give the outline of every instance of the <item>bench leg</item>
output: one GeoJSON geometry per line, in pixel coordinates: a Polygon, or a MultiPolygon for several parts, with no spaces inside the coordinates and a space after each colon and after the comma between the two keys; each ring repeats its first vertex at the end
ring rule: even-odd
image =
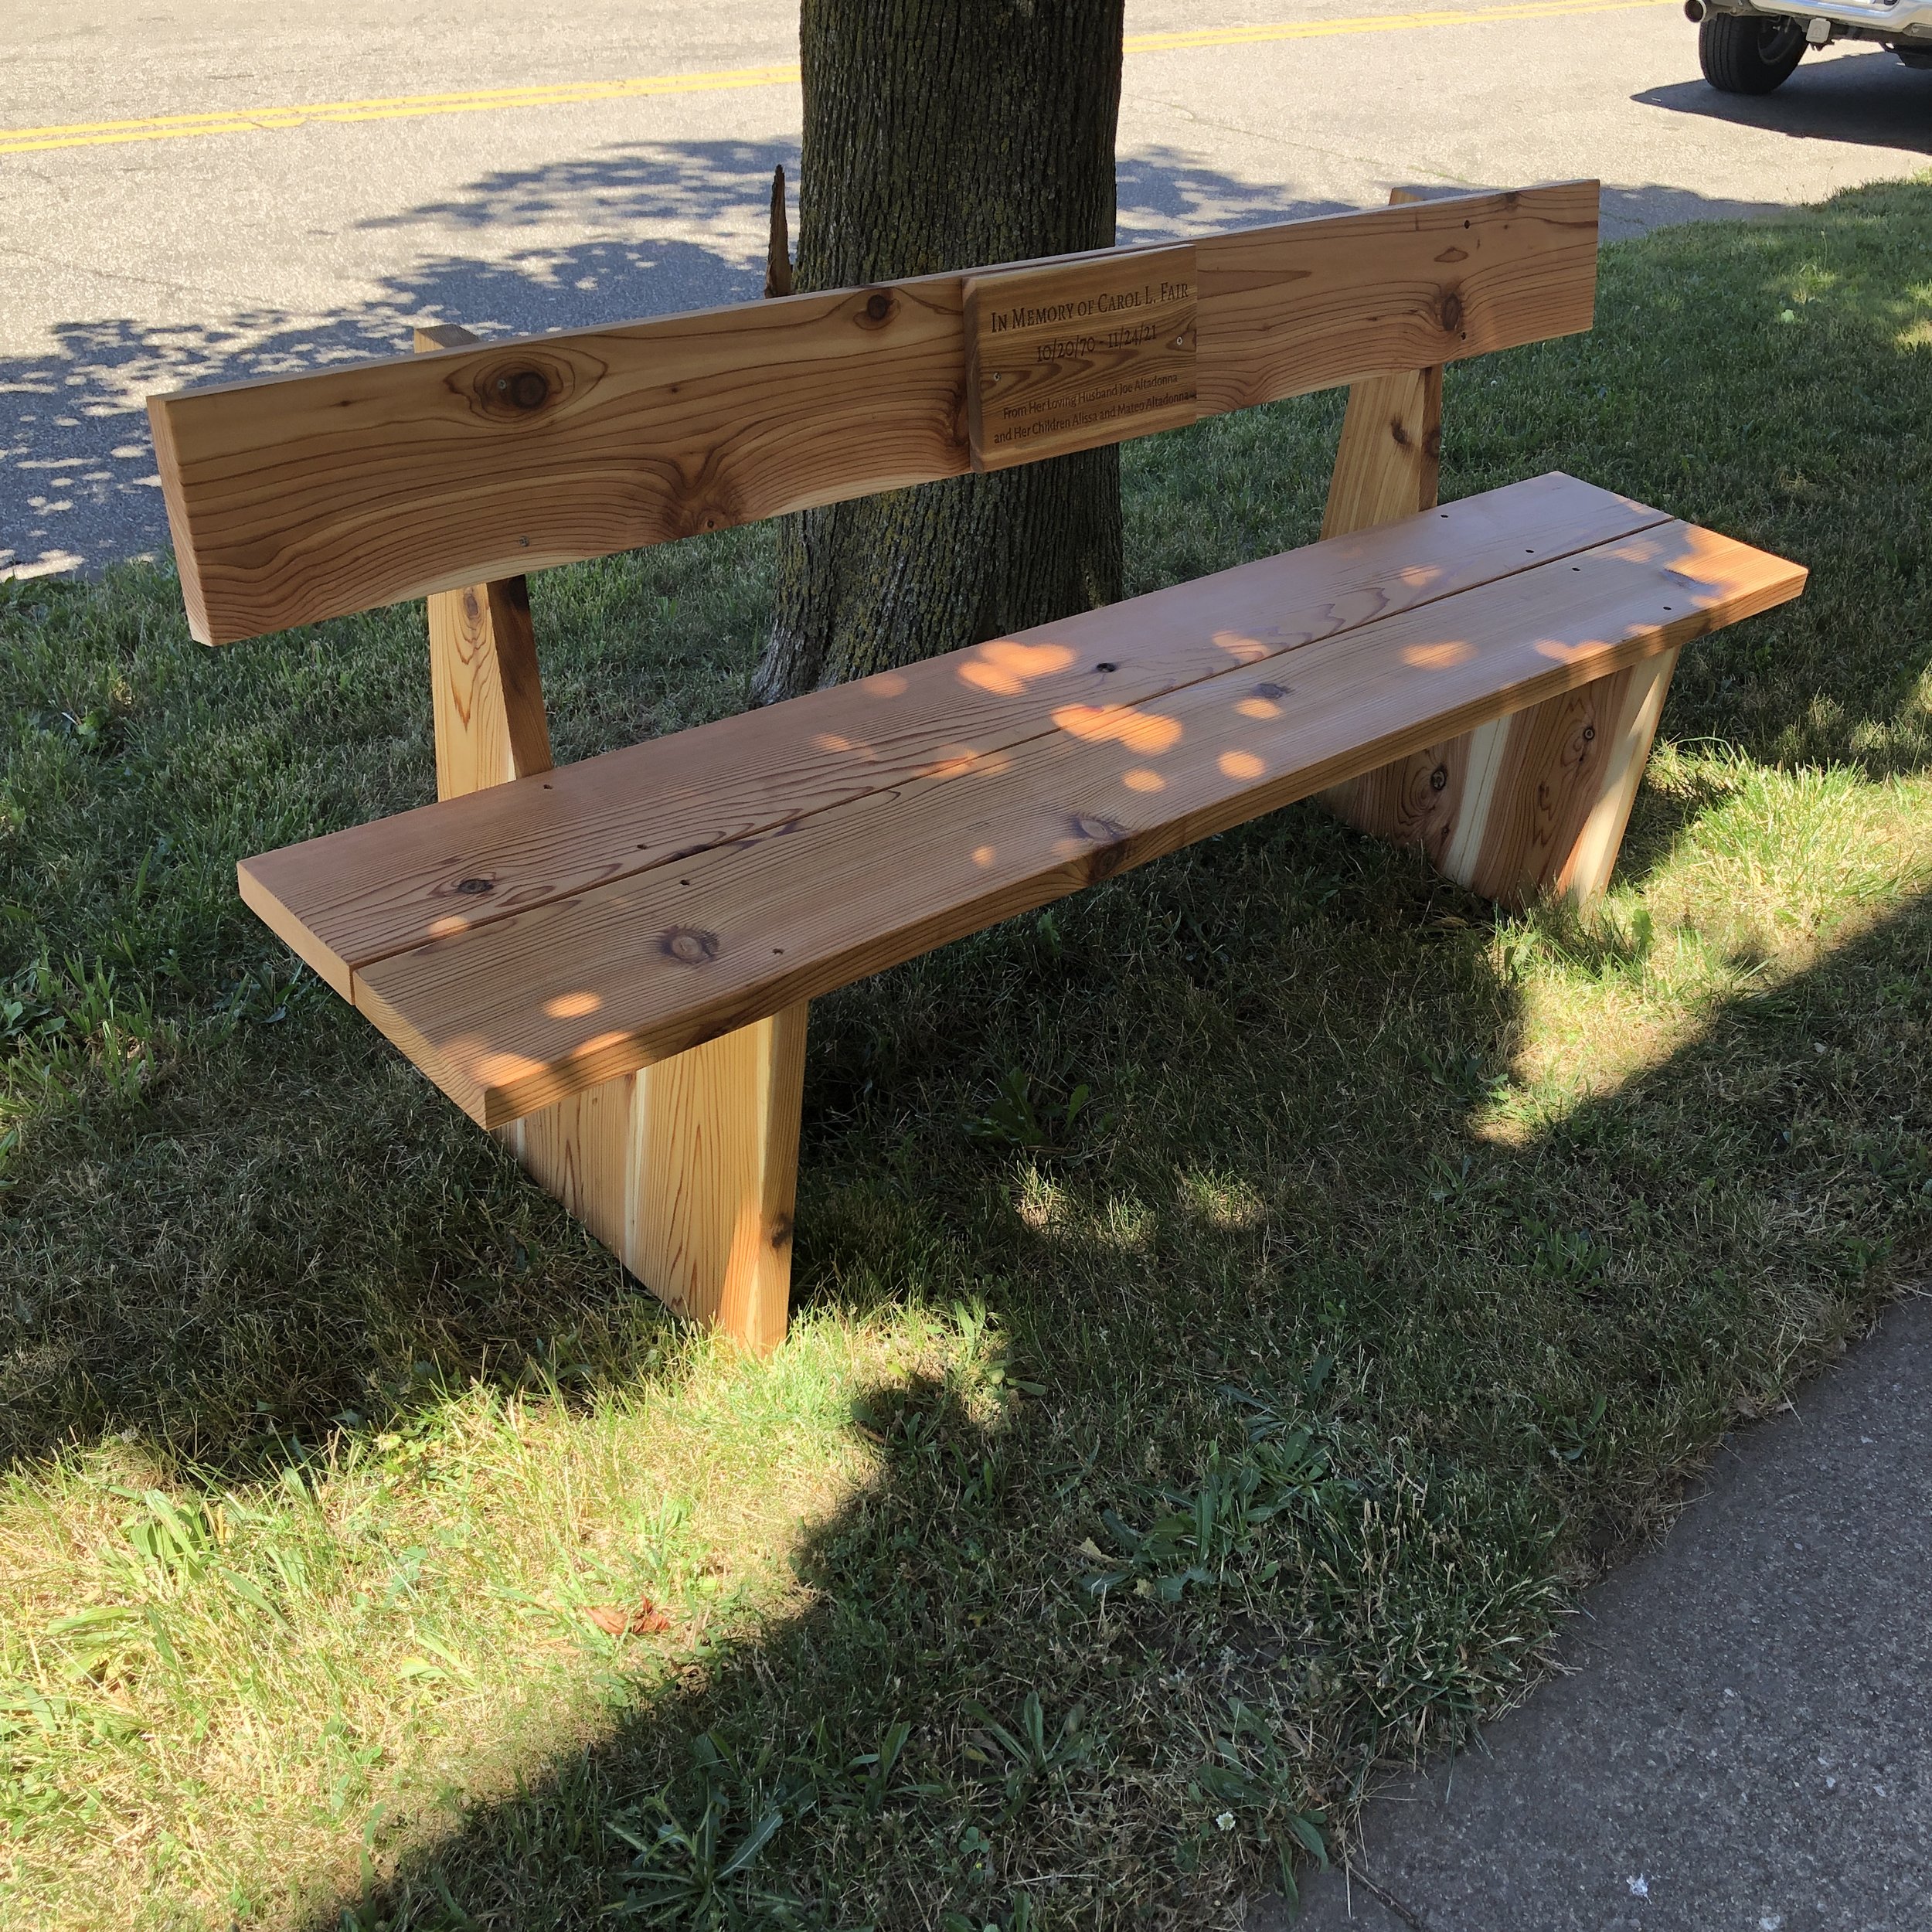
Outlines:
{"type": "Polygon", "coordinates": [[[1369,773],[1322,794],[1325,803],[1357,828],[1402,842],[1421,843],[1440,871],[1480,895],[1515,907],[1546,891],[1582,903],[1607,887],[1679,654],[1675,649],[1369,773]]]}
{"type": "Polygon", "coordinates": [[[668,1307],[761,1352],[783,1338],[787,1311],[808,1005],[802,1002],[769,1018],[528,1117],[505,1131],[528,1171],[668,1307]]]}
{"type": "MultiPolygon", "coordinates": [[[[762,1351],[782,1338],[787,1320],[808,1004],[804,1002],[633,1075],[605,1083],[498,1131],[533,1178],[670,1307],[762,1351]]],[[[427,601],[439,798],[451,798],[553,768],[526,582],[520,577],[430,595],[427,601]]],[[[418,352],[462,346],[478,338],[455,325],[417,329],[418,352]]]]}
{"type": "MultiPolygon", "coordinates": [[[[1440,870],[1481,895],[1515,906],[1545,891],[1584,901],[1607,886],[1678,654],[1673,651],[1323,791],[1321,802],[1359,830],[1424,847],[1440,870]]],[[[1345,535],[1435,507],[1441,430],[1441,369],[1434,368],[1364,379],[1352,385],[1322,529],[1324,538],[1345,535]]],[[[1391,201],[1418,199],[1411,191],[1396,189],[1391,201]]]]}
{"type": "Polygon", "coordinates": [[[1367,379],[1351,386],[1321,535],[1325,538],[1347,534],[1433,509],[1437,503],[1442,413],[1442,369],[1439,366],[1367,379]]]}

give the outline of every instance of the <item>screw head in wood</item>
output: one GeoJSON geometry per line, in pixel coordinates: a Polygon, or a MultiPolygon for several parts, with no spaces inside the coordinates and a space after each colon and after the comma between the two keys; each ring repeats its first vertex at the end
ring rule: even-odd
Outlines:
{"type": "Polygon", "coordinates": [[[515,372],[507,379],[509,398],[519,410],[532,410],[541,406],[549,395],[549,382],[541,372],[535,369],[526,369],[515,372]]]}

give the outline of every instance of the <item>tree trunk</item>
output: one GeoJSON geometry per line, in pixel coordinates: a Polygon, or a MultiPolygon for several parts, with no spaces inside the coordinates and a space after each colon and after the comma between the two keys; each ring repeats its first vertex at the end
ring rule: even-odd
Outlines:
{"type": "MultiPolygon", "coordinates": [[[[797,287],[809,291],[1113,245],[1115,216],[1114,149],[1122,51],[1123,0],[803,0],[801,32],[804,108],[797,287]]],[[[766,703],[1117,600],[1122,574],[1117,451],[1111,447],[808,511],[787,519],[782,532],[774,628],[753,680],[753,701],[766,703]]]]}

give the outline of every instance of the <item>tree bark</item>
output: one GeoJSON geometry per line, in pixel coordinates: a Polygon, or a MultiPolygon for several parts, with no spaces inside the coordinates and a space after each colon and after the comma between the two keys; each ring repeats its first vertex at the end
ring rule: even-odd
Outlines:
{"type": "MultiPolygon", "coordinates": [[[[1114,151],[1121,77],[1123,0],[803,0],[801,34],[804,108],[797,287],[811,291],[1112,246],[1115,219],[1114,151]]],[[[808,511],[785,520],[773,631],[753,682],[753,702],[769,702],[1117,600],[1122,587],[1118,456],[1111,447],[808,511]]]]}

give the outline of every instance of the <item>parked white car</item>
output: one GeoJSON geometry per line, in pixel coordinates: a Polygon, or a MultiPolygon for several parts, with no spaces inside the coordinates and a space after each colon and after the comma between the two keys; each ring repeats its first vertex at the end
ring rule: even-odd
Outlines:
{"type": "Polygon", "coordinates": [[[1702,73],[1712,87],[1731,94],[1764,94],[1779,87],[1794,71],[1808,47],[1820,48],[1845,38],[1876,42],[1889,48],[1909,66],[1932,68],[1932,0],[1685,0],[1685,12],[1699,28],[1699,51],[1702,73]]]}

